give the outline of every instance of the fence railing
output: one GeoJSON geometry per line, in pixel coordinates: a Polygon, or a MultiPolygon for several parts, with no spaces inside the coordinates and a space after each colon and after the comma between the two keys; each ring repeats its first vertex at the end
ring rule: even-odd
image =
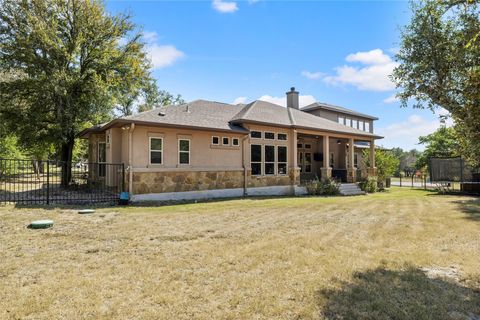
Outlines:
{"type": "Polygon", "coordinates": [[[117,201],[120,193],[124,190],[125,171],[123,164],[100,163],[76,163],[51,160],[0,159],[0,204],[9,202],[25,204],[51,204],[60,203],[65,204],[111,202],[117,201]]]}

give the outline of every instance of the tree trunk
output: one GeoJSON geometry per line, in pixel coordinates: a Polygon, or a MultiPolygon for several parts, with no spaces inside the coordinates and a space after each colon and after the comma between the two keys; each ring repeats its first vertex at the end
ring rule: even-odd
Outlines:
{"type": "Polygon", "coordinates": [[[72,159],[74,143],[75,141],[73,137],[67,140],[61,147],[61,167],[62,165],[61,172],[61,183],[62,187],[67,188],[69,185],[71,181],[72,177],[72,159]]]}

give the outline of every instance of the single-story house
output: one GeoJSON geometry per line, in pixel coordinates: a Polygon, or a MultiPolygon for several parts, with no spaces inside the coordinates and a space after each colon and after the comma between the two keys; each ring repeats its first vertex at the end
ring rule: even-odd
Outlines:
{"type": "MultiPolygon", "coordinates": [[[[133,200],[160,200],[211,197],[230,197],[248,195],[294,194],[302,181],[334,177],[344,182],[355,182],[358,178],[376,174],[374,156],[376,139],[382,138],[374,133],[374,121],[379,118],[325,103],[315,103],[299,109],[299,93],[292,88],[287,94],[287,107],[259,100],[246,104],[235,105],[213,101],[199,100],[180,105],[164,106],[134,115],[118,118],[107,123],[84,130],[80,136],[89,140],[89,163],[124,163],[126,170],[125,186],[133,200]],[[363,167],[362,152],[364,148],[370,148],[370,168],[363,167]]],[[[105,178],[108,185],[108,172],[104,172],[105,178]]]]}

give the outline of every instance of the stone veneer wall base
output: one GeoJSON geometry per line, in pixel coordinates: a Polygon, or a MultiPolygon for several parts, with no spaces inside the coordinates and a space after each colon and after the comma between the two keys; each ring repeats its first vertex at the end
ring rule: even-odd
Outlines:
{"type": "MultiPolygon", "coordinates": [[[[153,201],[169,201],[192,200],[203,200],[221,198],[238,198],[244,196],[244,188],[235,188],[233,189],[221,189],[197,191],[175,192],[142,194],[134,195],[131,198],[132,202],[153,201]]],[[[247,188],[247,196],[270,196],[293,195],[305,195],[306,191],[305,187],[293,186],[271,186],[267,187],[263,187],[247,188]]]]}

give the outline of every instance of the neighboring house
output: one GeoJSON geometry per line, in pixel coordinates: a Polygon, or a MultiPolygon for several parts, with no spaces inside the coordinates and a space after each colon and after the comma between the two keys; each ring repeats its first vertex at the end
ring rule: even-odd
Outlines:
{"type": "MultiPolygon", "coordinates": [[[[162,107],[135,115],[123,117],[83,131],[79,136],[89,139],[89,162],[124,163],[127,171],[125,185],[134,200],[158,200],[206,197],[225,197],[260,194],[294,194],[302,180],[322,179],[334,177],[345,182],[355,182],[359,176],[375,175],[374,156],[374,140],[382,138],[373,133],[373,122],[377,118],[328,104],[316,103],[300,109],[298,92],[293,87],[287,94],[287,108],[267,102],[258,100],[247,104],[234,105],[210,101],[198,100],[182,105],[162,107]],[[361,157],[363,148],[370,148],[372,168],[364,168],[361,157]]],[[[108,171],[103,173],[108,184],[108,171]]]]}

